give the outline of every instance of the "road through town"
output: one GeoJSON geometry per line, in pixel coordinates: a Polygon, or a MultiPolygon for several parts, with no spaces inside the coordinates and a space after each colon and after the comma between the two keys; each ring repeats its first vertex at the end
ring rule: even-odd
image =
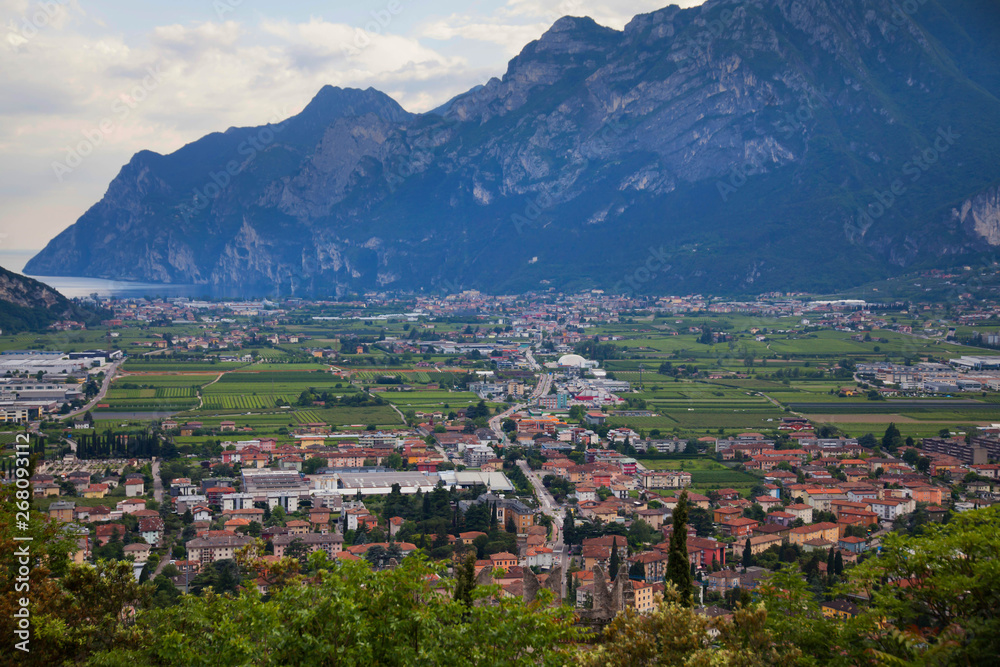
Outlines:
{"type": "Polygon", "coordinates": [[[539,503],[539,509],[553,520],[553,533],[550,540],[554,554],[553,565],[560,564],[563,578],[561,584],[561,594],[564,599],[566,595],[566,583],[565,576],[568,564],[568,549],[563,540],[563,521],[562,510],[542,483],[539,473],[530,469],[526,461],[522,459],[517,462],[519,466],[531,483],[539,503]]]}

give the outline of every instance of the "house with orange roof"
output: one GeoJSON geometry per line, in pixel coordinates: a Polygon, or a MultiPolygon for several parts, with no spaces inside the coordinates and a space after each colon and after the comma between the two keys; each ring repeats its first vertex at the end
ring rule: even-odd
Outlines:
{"type": "Polygon", "coordinates": [[[98,499],[104,498],[108,491],[108,484],[90,484],[83,492],[83,497],[87,498],[98,499]]]}
{"type": "Polygon", "coordinates": [[[245,518],[234,518],[225,522],[224,527],[226,530],[230,530],[235,532],[238,528],[245,528],[249,526],[251,522],[245,518]]]}
{"type": "Polygon", "coordinates": [[[289,534],[296,535],[302,535],[310,532],[311,525],[308,521],[298,520],[286,521],[285,527],[289,529],[289,534]]]}
{"type": "Polygon", "coordinates": [[[839,528],[837,523],[824,522],[791,529],[789,536],[789,543],[802,545],[812,540],[820,539],[835,543],[839,538],[839,528]]]}
{"type": "Polygon", "coordinates": [[[756,520],[744,517],[737,517],[735,518],[727,519],[719,523],[720,530],[723,535],[731,537],[742,538],[748,537],[759,524],[756,520]]]}
{"type": "Polygon", "coordinates": [[[463,545],[471,545],[475,539],[481,536],[485,536],[487,534],[479,531],[467,531],[459,534],[459,537],[463,545]]]}
{"type": "Polygon", "coordinates": [[[860,512],[867,512],[871,511],[871,506],[869,502],[864,501],[856,502],[849,500],[839,500],[831,502],[830,510],[839,518],[843,513],[860,512]]]}
{"type": "Polygon", "coordinates": [[[503,552],[494,554],[489,557],[490,563],[495,571],[500,568],[508,569],[518,565],[518,557],[513,554],[506,552],[503,552]]]}
{"type": "Polygon", "coordinates": [[[911,491],[911,496],[915,502],[919,502],[934,505],[941,505],[944,499],[944,491],[941,487],[912,485],[907,488],[911,491]]]}
{"type": "Polygon", "coordinates": [[[634,594],[630,605],[639,613],[647,613],[652,611],[656,606],[655,594],[656,588],[656,584],[652,582],[642,581],[633,581],[632,584],[634,594]]]}
{"type": "Polygon", "coordinates": [[[713,512],[713,519],[717,524],[727,520],[740,517],[742,514],[742,509],[727,506],[714,509],[713,512]]]}
{"type": "Polygon", "coordinates": [[[782,502],[777,498],[770,495],[765,495],[763,496],[758,496],[754,498],[754,502],[762,507],[766,512],[772,508],[780,508],[782,502]]]}
{"type": "Polygon", "coordinates": [[[610,561],[611,551],[611,547],[598,545],[583,545],[582,550],[583,568],[591,572],[596,566],[607,567],[610,561]]]}
{"type": "Polygon", "coordinates": [[[645,582],[651,582],[662,581],[666,572],[666,568],[668,557],[666,552],[655,549],[640,553],[627,559],[630,567],[637,564],[642,564],[645,575],[645,582]]]}

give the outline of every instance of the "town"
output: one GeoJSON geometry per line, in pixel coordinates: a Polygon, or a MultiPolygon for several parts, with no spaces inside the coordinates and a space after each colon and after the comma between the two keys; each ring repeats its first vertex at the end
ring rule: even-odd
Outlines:
{"type": "Polygon", "coordinates": [[[418,552],[457,576],[468,558],[476,583],[499,585],[497,596],[531,600],[544,588],[585,622],[601,628],[626,609],[649,614],[665,593],[677,506],[683,502],[685,540],[699,614],[728,619],[775,571],[794,563],[829,618],[854,617],[869,601],[863,592],[842,593],[850,569],[879,552],[887,535],[914,535],[957,514],[992,506],[1000,493],[1000,357],[975,344],[996,342],[1000,312],[980,305],[946,315],[940,307],[767,296],[746,304],[695,297],[635,300],[598,293],[494,297],[468,292],[444,298],[375,296],[352,302],[219,302],[178,299],[114,299],[102,304],[115,314],[97,331],[57,325],[48,333],[0,337],[6,481],[12,483],[14,434],[29,433],[37,462],[31,480],[34,503],[72,541],[74,562],[128,561],[138,582],[153,582],[161,604],[208,589],[235,594],[250,582],[265,596],[284,581],[287,558],[305,575],[316,551],[335,561],[363,561],[375,570],[392,570],[418,552]]]}

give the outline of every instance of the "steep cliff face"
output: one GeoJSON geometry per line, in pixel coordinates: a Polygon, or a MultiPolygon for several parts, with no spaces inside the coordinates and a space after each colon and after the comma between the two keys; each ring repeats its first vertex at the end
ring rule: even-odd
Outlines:
{"type": "Polygon", "coordinates": [[[994,158],[1000,139],[985,129],[1000,122],[1000,102],[990,67],[992,33],[981,28],[1000,12],[976,0],[915,3],[912,13],[889,0],[712,0],[690,11],[672,7],[636,17],[620,32],[582,18],[563,18],[511,62],[506,73],[429,114],[411,115],[379,92],[324,88],[302,113],[276,126],[234,129],[206,137],[169,156],[141,152],[121,171],[105,197],[28,265],[28,272],[196,283],[253,294],[338,294],[366,289],[602,287],[644,291],[814,289],[847,286],[945,256],[977,252],[998,230],[988,222],[965,224],[966,212],[952,222],[950,209],[1000,178],[994,158]],[[637,272],[653,251],[664,258],[656,271],[637,272]]]}
{"type": "Polygon", "coordinates": [[[1000,246],[1000,186],[993,186],[963,201],[959,207],[952,209],[950,216],[951,221],[957,223],[982,239],[991,246],[1000,246]]]}

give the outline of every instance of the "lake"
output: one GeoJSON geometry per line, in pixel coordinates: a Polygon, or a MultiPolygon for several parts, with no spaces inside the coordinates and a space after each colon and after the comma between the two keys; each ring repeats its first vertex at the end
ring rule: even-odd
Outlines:
{"type": "MultiPolygon", "coordinates": [[[[49,286],[69,298],[87,297],[93,294],[104,297],[112,296],[123,297],[199,297],[207,294],[210,290],[207,286],[164,284],[110,280],[82,277],[28,276],[49,286]]],[[[38,251],[10,251],[0,252],[0,266],[10,271],[23,275],[23,267],[38,251]]]]}

